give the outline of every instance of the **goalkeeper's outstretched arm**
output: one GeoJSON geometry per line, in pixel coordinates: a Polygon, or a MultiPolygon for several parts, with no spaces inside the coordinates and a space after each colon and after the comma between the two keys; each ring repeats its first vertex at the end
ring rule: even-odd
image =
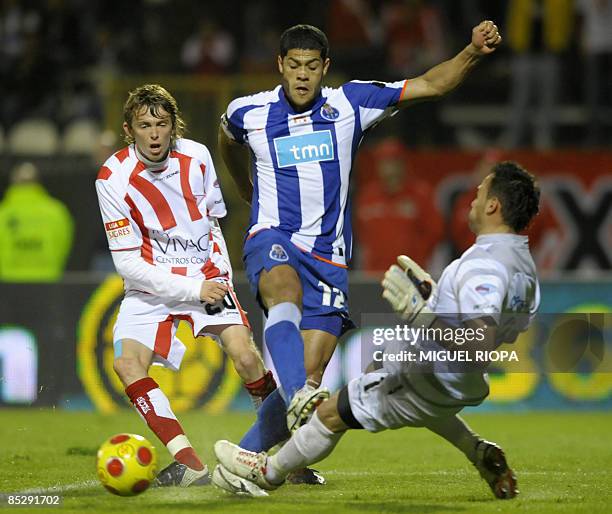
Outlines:
{"type": "Polygon", "coordinates": [[[437,316],[430,307],[429,300],[436,295],[437,285],[430,275],[414,261],[405,255],[400,255],[397,259],[397,265],[392,265],[386,273],[382,282],[383,290],[382,296],[388,301],[395,312],[411,326],[443,331],[458,329],[457,320],[462,328],[471,331],[475,334],[482,334],[482,336],[471,340],[456,341],[452,339],[440,338],[435,341],[447,350],[455,351],[459,350],[471,352],[478,350],[492,350],[496,348],[496,338],[497,324],[493,318],[484,314],[480,317],[463,320],[459,320],[461,313],[451,315],[437,316]],[[448,320],[448,316],[454,316],[453,323],[448,320]]]}

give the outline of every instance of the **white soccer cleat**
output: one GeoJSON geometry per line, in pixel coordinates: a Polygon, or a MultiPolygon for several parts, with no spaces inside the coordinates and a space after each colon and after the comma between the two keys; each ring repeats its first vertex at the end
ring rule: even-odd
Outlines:
{"type": "Polygon", "coordinates": [[[320,387],[316,389],[306,385],[295,393],[287,410],[287,425],[290,432],[293,433],[300,427],[309,421],[318,405],[331,397],[328,388],[320,387]]]}
{"type": "Polygon", "coordinates": [[[232,473],[219,463],[215,468],[212,475],[212,483],[217,487],[228,492],[241,496],[262,497],[269,496],[267,492],[252,482],[232,473]]]}
{"type": "Polygon", "coordinates": [[[271,484],[265,477],[267,455],[265,452],[257,453],[242,449],[241,447],[226,440],[220,440],[215,443],[214,450],[216,456],[223,468],[232,473],[255,484],[261,488],[267,490],[272,490],[277,489],[278,485],[271,484]]]}

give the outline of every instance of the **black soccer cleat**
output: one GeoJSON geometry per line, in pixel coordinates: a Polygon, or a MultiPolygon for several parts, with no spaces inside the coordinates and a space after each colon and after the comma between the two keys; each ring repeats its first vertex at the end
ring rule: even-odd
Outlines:
{"type": "Polygon", "coordinates": [[[179,487],[202,486],[209,485],[212,481],[206,465],[202,471],[196,471],[181,463],[174,461],[158,473],[152,485],[154,487],[179,487]]]}
{"type": "Polygon", "coordinates": [[[519,493],[517,486],[517,479],[515,474],[509,467],[503,450],[497,444],[484,440],[480,440],[477,444],[476,448],[477,458],[474,464],[481,476],[488,484],[496,498],[501,499],[510,499],[516,497],[519,493]]]}
{"type": "Polygon", "coordinates": [[[289,474],[286,479],[287,483],[295,485],[326,485],[326,479],[316,470],[309,468],[304,468],[299,470],[294,471],[289,474]]]}

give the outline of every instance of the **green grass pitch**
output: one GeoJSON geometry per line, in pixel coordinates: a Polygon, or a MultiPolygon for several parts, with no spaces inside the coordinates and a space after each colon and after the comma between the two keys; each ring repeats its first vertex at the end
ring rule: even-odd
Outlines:
{"type": "MultiPolygon", "coordinates": [[[[558,413],[466,414],[466,420],[482,435],[501,444],[518,476],[521,494],[516,500],[496,501],[486,485],[460,453],[444,441],[423,429],[404,429],[375,435],[354,431],[345,436],[334,453],[316,467],[326,475],[328,486],[287,486],[263,499],[236,498],[212,487],[152,490],[133,498],[114,497],[100,486],[95,475],[95,450],[103,440],[119,431],[143,434],[156,445],[162,467],[170,461],[169,455],[135,413],[127,410],[115,416],[105,416],[94,413],[39,410],[0,410],[2,441],[0,445],[0,493],[32,491],[63,495],[63,505],[51,510],[80,513],[178,513],[189,512],[212,513],[340,513],[527,512],[547,513],[552,512],[612,512],[612,455],[610,439],[612,413],[558,413]]],[[[192,443],[210,466],[214,464],[211,445],[219,438],[238,440],[253,418],[251,413],[232,413],[215,416],[192,412],[180,417],[192,443]]],[[[40,507],[11,509],[17,512],[41,512],[40,507]]]]}

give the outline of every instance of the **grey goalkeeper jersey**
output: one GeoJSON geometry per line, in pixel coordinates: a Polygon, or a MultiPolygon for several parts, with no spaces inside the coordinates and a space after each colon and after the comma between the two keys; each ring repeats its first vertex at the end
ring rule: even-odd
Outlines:
{"type": "MultiPolygon", "coordinates": [[[[429,306],[432,311],[458,326],[465,320],[486,317],[492,318],[497,325],[495,346],[505,343],[513,343],[521,332],[525,331],[535,316],[540,302],[540,294],[535,265],[529,250],[527,236],[508,234],[489,234],[478,237],[475,244],[459,258],[446,267],[439,280],[437,292],[430,300],[429,306]]],[[[431,362],[393,364],[386,368],[392,372],[400,372],[408,387],[427,400],[443,405],[454,401],[467,405],[478,405],[489,393],[487,373],[479,371],[457,372],[458,366],[456,362],[435,361],[431,362]]],[[[444,350],[432,340],[417,342],[417,349],[444,350]]]]}

